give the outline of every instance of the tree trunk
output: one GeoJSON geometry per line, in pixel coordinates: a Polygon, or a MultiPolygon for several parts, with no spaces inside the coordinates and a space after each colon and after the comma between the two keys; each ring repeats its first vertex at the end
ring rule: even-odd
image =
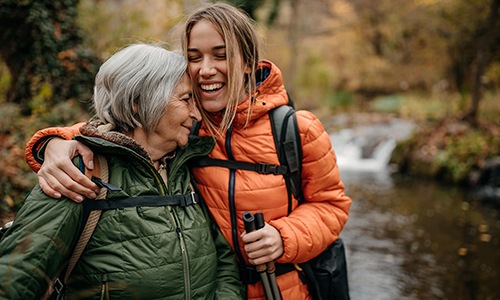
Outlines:
{"type": "Polygon", "coordinates": [[[497,37],[496,27],[499,14],[500,4],[500,0],[494,0],[491,2],[490,13],[484,28],[482,34],[478,39],[478,43],[475,56],[472,67],[471,90],[471,100],[469,108],[463,119],[470,123],[471,125],[476,126],[478,122],[478,116],[479,106],[482,96],[482,78],[487,69],[488,65],[491,63],[493,50],[497,37]]]}
{"type": "Polygon", "coordinates": [[[31,103],[33,98],[41,94],[48,107],[65,101],[69,99],[87,100],[91,99],[94,77],[101,62],[92,52],[81,47],[82,41],[81,33],[76,23],[78,0],[55,1],[49,0],[28,0],[24,1],[8,0],[1,0],[0,5],[0,54],[11,74],[12,80],[7,93],[7,101],[19,104],[24,115],[30,115],[32,110],[31,103]],[[42,91],[42,86],[48,86],[50,91],[42,91]]]}

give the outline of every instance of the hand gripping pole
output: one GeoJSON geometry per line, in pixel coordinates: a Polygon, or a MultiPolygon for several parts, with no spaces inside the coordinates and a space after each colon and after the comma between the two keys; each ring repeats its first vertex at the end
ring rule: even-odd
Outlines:
{"type": "MultiPolygon", "coordinates": [[[[267,265],[265,264],[261,264],[256,266],[256,270],[259,274],[261,279],[265,294],[267,300],[275,300],[273,296],[272,289],[271,289],[268,275],[266,272],[267,265]]],[[[255,219],[253,214],[249,212],[244,212],[243,215],[243,219],[246,233],[247,232],[248,233],[253,231],[256,230],[255,223],[255,219]]]]}
{"type": "MultiPolygon", "coordinates": [[[[271,262],[266,263],[266,270],[269,280],[270,287],[273,294],[273,299],[276,300],[280,300],[282,299],[281,295],[277,281],[275,271],[276,269],[274,261],[269,261],[271,262]]],[[[255,229],[258,230],[264,227],[265,225],[264,217],[262,213],[256,213],[254,216],[255,229]]]]}

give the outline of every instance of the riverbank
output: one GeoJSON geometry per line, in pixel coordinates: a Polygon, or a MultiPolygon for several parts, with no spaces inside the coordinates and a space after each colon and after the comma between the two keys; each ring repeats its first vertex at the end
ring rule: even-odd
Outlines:
{"type": "MultiPolygon", "coordinates": [[[[396,139],[397,143],[389,161],[393,170],[403,174],[433,179],[443,182],[472,187],[476,185],[481,172],[490,161],[500,156],[500,125],[495,122],[483,122],[475,128],[467,123],[456,118],[445,118],[438,121],[405,118],[405,120],[415,125],[407,139],[401,140],[401,131],[407,131],[407,128],[393,129],[392,138],[396,139]]],[[[330,117],[322,117],[322,121],[328,133],[334,133],[346,128],[372,127],[383,125],[387,126],[396,119],[401,119],[396,114],[372,112],[357,112],[355,113],[340,113],[330,117]]]]}

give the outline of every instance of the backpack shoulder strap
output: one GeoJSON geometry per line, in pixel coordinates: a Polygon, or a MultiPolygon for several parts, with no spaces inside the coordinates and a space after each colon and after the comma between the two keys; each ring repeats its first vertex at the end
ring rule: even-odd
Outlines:
{"type": "MultiPolygon", "coordinates": [[[[73,269],[81,255],[94,231],[99,220],[102,212],[101,210],[93,210],[88,212],[84,212],[84,220],[85,224],[83,230],[70,258],[66,272],[64,278],[64,282],[68,282],[67,281],[73,269]]],[[[97,155],[96,163],[93,170],[86,170],[85,175],[91,179],[95,176],[99,176],[100,179],[105,182],[108,182],[109,178],[108,164],[105,157],[101,155],[97,155]]],[[[107,190],[104,186],[100,191],[99,195],[97,196],[96,200],[105,199],[107,194],[107,190]]]]}
{"type": "MultiPolygon", "coordinates": [[[[289,170],[285,166],[275,165],[264,163],[254,163],[231,160],[219,159],[211,158],[207,156],[200,157],[190,160],[189,165],[192,167],[198,167],[215,166],[227,168],[236,170],[238,169],[242,170],[253,171],[262,174],[267,174],[282,175],[286,174],[289,170]]],[[[195,122],[191,129],[190,135],[194,135],[197,136],[199,132],[201,126],[200,122],[195,122]]]]}
{"type": "MultiPolygon", "coordinates": [[[[42,299],[52,299],[51,295],[55,292],[60,295],[63,291],[66,283],[94,231],[102,212],[101,210],[91,211],[87,209],[84,201],[83,206],[82,228],[79,234],[79,238],[67,263],[66,268],[63,269],[49,286],[47,291],[42,299]]],[[[107,182],[109,178],[108,164],[106,158],[100,155],[97,155],[95,161],[95,165],[93,170],[86,170],[82,160],[81,165],[81,171],[90,179],[99,176],[102,181],[107,182]]],[[[96,200],[101,199],[105,199],[107,194],[107,187],[102,187],[96,200]]]]}
{"type": "MultiPolygon", "coordinates": [[[[297,122],[296,112],[292,107],[287,105],[278,107],[270,111],[269,113],[273,135],[278,156],[281,166],[287,166],[288,172],[285,176],[285,181],[290,195],[293,194],[298,200],[301,205],[303,201],[301,182],[302,156],[302,147],[300,135],[297,122]]],[[[291,212],[291,196],[289,199],[289,212],[291,212]]]]}

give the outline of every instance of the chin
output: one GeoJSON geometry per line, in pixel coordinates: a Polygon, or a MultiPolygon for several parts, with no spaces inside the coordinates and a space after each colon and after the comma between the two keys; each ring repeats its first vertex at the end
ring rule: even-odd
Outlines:
{"type": "Polygon", "coordinates": [[[182,138],[177,140],[177,147],[182,147],[186,146],[186,145],[188,142],[188,137],[184,137],[182,138]]]}
{"type": "Polygon", "coordinates": [[[203,104],[202,106],[204,110],[210,113],[216,113],[222,111],[225,107],[225,105],[222,105],[218,103],[208,102],[210,103],[203,104]]]}

